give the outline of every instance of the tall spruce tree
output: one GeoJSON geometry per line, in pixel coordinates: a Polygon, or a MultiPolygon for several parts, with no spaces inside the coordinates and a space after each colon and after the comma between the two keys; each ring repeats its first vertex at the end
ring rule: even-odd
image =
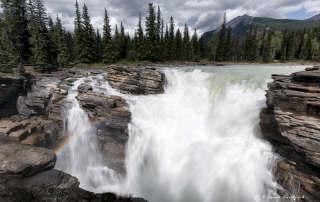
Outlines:
{"type": "Polygon", "coordinates": [[[137,34],[137,41],[136,45],[137,49],[137,57],[139,61],[140,61],[144,60],[146,56],[145,55],[145,50],[144,35],[143,30],[141,24],[141,16],[139,12],[139,20],[137,34]]]}
{"type": "Polygon", "coordinates": [[[157,28],[156,19],[155,8],[153,5],[153,3],[149,3],[148,6],[148,11],[149,15],[146,18],[146,34],[148,38],[147,39],[148,43],[147,44],[147,49],[148,53],[147,55],[148,59],[152,62],[156,62],[157,60],[157,52],[158,48],[157,43],[157,28]]]}
{"type": "Polygon", "coordinates": [[[232,33],[231,26],[229,26],[227,32],[226,41],[226,45],[225,50],[226,48],[225,60],[229,61],[231,60],[230,56],[231,44],[231,35],[232,33]]]}
{"type": "Polygon", "coordinates": [[[103,51],[102,61],[105,63],[113,63],[114,61],[113,44],[111,35],[111,31],[108,14],[107,15],[107,11],[105,8],[104,20],[103,33],[103,37],[102,41],[104,50],[103,51]]]}
{"type": "Polygon", "coordinates": [[[182,53],[183,55],[183,47],[182,36],[180,30],[178,29],[176,33],[176,38],[175,42],[176,48],[175,46],[176,54],[176,59],[178,60],[182,60],[183,56],[182,53]]]}
{"type": "Polygon", "coordinates": [[[19,57],[19,63],[21,64],[28,61],[30,55],[29,48],[29,40],[28,40],[30,36],[28,27],[27,10],[27,5],[26,0],[1,0],[2,15],[4,20],[3,24],[3,28],[4,28],[8,38],[13,46],[13,49],[19,57]]]}
{"type": "Polygon", "coordinates": [[[18,67],[19,59],[20,59],[19,55],[14,46],[13,42],[9,39],[4,23],[1,20],[0,25],[0,29],[1,27],[0,34],[0,71],[8,73],[15,73],[14,69],[18,67]]]}
{"type": "Polygon", "coordinates": [[[193,58],[194,61],[199,62],[200,59],[199,54],[199,47],[198,40],[197,31],[195,28],[194,33],[191,40],[193,49],[191,50],[193,50],[192,54],[193,58]]]}
{"type": "Polygon", "coordinates": [[[269,31],[266,45],[266,49],[264,53],[263,61],[267,63],[268,63],[272,62],[273,58],[272,57],[272,49],[271,44],[272,46],[271,42],[273,34],[273,33],[270,29],[269,31]]]}
{"type": "Polygon", "coordinates": [[[190,39],[189,30],[187,24],[185,23],[184,31],[183,36],[183,59],[188,61],[191,60],[190,47],[190,39]]]}
{"type": "Polygon", "coordinates": [[[283,33],[281,45],[280,56],[280,60],[281,62],[285,62],[286,61],[287,51],[287,31],[286,29],[284,33],[283,33]]]}
{"type": "Polygon", "coordinates": [[[223,23],[222,21],[222,23],[220,32],[219,37],[217,51],[217,60],[220,61],[225,61],[227,53],[226,48],[226,13],[224,13],[223,23]]]}
{"type": "Polygon", "coordinates": [[[60,68],[61,66],[62,68],[68,66],[70,56],[69,54],[67,45],[65,32],[62,26],[60,18],[57,16],[56,20],[57,20],[55,27],[55,37],[57,45],[57,62],[60,68]]]}
{"type": "Polygon", "coordinates": [[[168,40],[169,50],[169,58],[170,60],[174,60],[175,58],[175,40],[174,25],[175,27],[174,21],[172,16],[171,16],[169,24],[169,36],[168,40]]]}
{"type": "Polygon", "coordinates": [[[81,59],[81,52],[83,48],[83,43],[84,33],[82,25],[82,21],[81,14],[79,8],[79,6],[77,0],[75,5],[76,9],[76,17],[74,23],[74,53],[76,61],[81,59]]]}
{"type": "Polygon", "coordinates": [[[86,4],[84,4],[82,14],[82,20],[83,18],[82,24],[83,38],[81,42],[82,42],[82,49],[80,53],[80,57],[82,61],[83,62],[88,64],[94,62],[96,57],[96,54],[94,48],[94,40],[95,42],[94,31],[93,26],[92,26],[90,18],[86,4]]]}
{"type": "Polygon", "coordinates": [[[29,0],[29,5],[28,7],[29,11],[28,13],[30,22],[29,29],[30,35],[29,41],[31,48],[30,47],[31,53],[31,63],[34,67],[36,71],[47,71],[49,67],[49,55],[47,47],[48,46],[47,33],[48,35],[47,24],[47,19],[43,0],[29,0]]]}

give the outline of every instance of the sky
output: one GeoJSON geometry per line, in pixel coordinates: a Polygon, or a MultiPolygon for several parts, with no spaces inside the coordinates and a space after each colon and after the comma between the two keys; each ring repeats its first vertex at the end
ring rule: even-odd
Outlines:
{"type": "MultiPolygon", "coordinates": [[[[168,23],[171,16],[173,17],[175,24],[175,28],[183,29],[185,22],[191,30],[197,29],[199,35],[207,31],[213,30],[221,25],[224,13],[226,12],[227,21],[245,14],[256,17],[268,17],[284,19],[284,18],[293,19],[305,19],[320,13],[320,0],[156,0],[152,2],[156,9],[159,5],[165,23],[168,23]]],[[[149,0],[77,0],[81,11],[84,3],[87,5],[93,26],[101,31],[103,26],[104,7],[106,8],[110,19],[110,24],[113,32],[116,24],[123,23],[125,30],[132,36],[134,32],[137,28],[139,13],[141,13],[142,22],[143,26],[147,15],[147,11],[149,0]]],[[[74,27],[75,9],[75,0],[45,0],[47,11],[55,20],[55,15],[59,15],[66,30],[73,31],[74,27]]]]}

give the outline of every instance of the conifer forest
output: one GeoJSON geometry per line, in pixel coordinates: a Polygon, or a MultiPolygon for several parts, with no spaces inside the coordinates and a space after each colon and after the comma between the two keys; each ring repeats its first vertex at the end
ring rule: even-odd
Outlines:
{"type": "Polygon", "coordinates": [[[149,3],[146,7],[148,14],[145,18],[137,12],[137,19],[136,30],[133,36],[129,35],[122,24],[116,25],[114,30],[111,29],[107,8],[104,9],[104,19],[103,30],[94,29],[90,19],[90,9],[85,5],[80,5],[75,1],[75,9],[74,30],[66,30],[63,26],[59,16],[52,16],[47,13],[44,0],[1,0],[0,35],[0,72],[13,72],[18,71],[26,64],[32,65],[36,71],[45,72],[52,67],[64,68],[76,63],[92,64],[97,63],[111,64],[121,60],[158,62],[173,61],[188,61],[199,62],[203,60],[222,62],[226,61],[235,62],[256,62],[269,63],[277,60],[282,62],[291,61],[320,61],[320,27],[311,29],[278,31],[273,30],[266,27],[263,32],[257,32],[258,28],[252,23],[245,38],[234,35],[231,28],[226,26],[226,15],[221,25],[221,30],[212,36],[207,44],[203,35],[199,36],[196,29],[191,30],[186,23],[183,30],[175,28],[174,13],[170,19],[162,19],[161,8],[149,3]]]}

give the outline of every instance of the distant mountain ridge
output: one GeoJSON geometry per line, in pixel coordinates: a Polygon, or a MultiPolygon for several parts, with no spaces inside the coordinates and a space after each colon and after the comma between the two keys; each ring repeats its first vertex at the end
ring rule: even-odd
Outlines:
{"type": "MultiPolygon", "coordinates": [[[[239,16],[233,19],[226,23],[227,29],[229,26],[232,28],[232,32],[238,37],[246,37],[247,33],[250,28],[250,24],[252,23],[256,26],[258,26],[258,30],[259,32],[263,31],[264,27],[267,27],[275,31],[283,31],[287,29],[288,31],[301,29],[308,28],[320,27],[320,14],[304,20],[281,19],[277,19],[266,17],[256,17],[245,15],[239,16]]],[[[212,35],[219,32],[221,28],[218,28],[204,33],[205,39],[207,42],[211,39],[212,35]]]]}

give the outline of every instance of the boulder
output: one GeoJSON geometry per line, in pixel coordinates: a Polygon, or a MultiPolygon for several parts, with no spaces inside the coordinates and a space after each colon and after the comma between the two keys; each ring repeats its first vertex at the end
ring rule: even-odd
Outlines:
{"type": "Polygon", "coordinates": [[[320,116],[320,71],[316,68],[313,69],[309,68],[308,71],[296,72],[289,76],[279,75],[272,75],[274,81],[268,84],[268,89],[266,94],[267,100],[267,108],[262,110],[260,114],[260,124],[262,132],[275,147],[276,152],[286,159],[279,161],[275,171],[275,175],[279,183],[285,188],[296,195],[305,197],[304,200],[309,201],[320,201],[320,195],[319,193],[320,187],[320,124],[319,120],[320,116]]]}
{"type": "Polygon", "coordinates": [[[153,68],[131,67],[127,67],[109,66],[107,69],[107,76],[104,78],[109,82],[110,86],[118,90],[123,93],[129,93],[138,95],[153,94],[158,94],[163,92],[164,88],[164,80],[165,76],[162,72],[153,68]]]}
{"type": "Polygon", "coordinates": [[[27,146],[9,141],[4,140],[0,140],[0,160],[1,164],[0,169],[0,174],[9,176],[15,178],[22,178],[33,175],[41,171],[53,168],[56,160],[56,156],[54,152],[50,150],[42,148],[27,146]]]}

